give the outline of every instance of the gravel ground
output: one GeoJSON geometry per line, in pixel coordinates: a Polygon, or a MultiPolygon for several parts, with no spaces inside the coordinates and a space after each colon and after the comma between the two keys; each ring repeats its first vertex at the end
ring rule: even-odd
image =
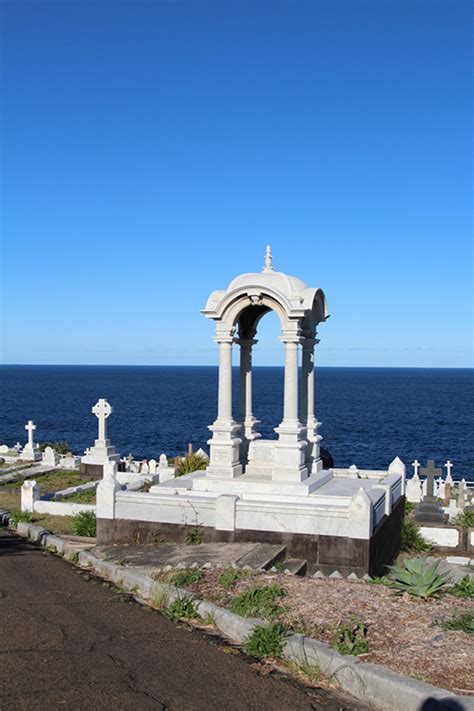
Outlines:
{"type": "Polygon", "coordinates": [[[218,581],[221,570],[207,570],[202,580],[187,588],[226,607],[233,596],[256,584],[281,584],[288,594],[280,600],[285,610],[277,617],[286,627],[332,644],[336,625],[357,618],[366,624],[370,653],[362,656],[364,660],[384,665],[397,672],[417,678],[461,694],[474,694],[474,638],[461,631],[447,631],[433,624],[436,620],[444,620],[471,608],[473,602],[448,595],[438,600],[423,601],[405,594],[400,596],[386,586],[337,580],[303,578],[274,574],[250,573],[230,591],[225,591],[218,581]]]}

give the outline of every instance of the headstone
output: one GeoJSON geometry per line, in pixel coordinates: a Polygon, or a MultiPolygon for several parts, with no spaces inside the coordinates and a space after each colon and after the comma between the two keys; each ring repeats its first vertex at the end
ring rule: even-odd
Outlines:
{"type": "Polygon", "coordinates": [[[348,478],[355,479],[356,479],[360,478],[360,474],[358,469],[356,465],[354,464],[349,467],[348,474],[348,478]]]}
{"type": "Polygon", "coordinates": [[[130,472],[138,474],[140,470],[140,466],[138,462],[132,461],[130,465],[130,472]]]}
{"type": "Polygon", "coordinates": [[[149,471],[150,474],[156,474],[157,464],[156,460],[152,459],[150,459],[148,463],[149,471]]]}
{"type": "Polygon", "coordinates": [[[426,476],[426,493],[421,501],[417,505],[415,513],[415,520],[420,522],[444,524],[446,518],[440,504],[435,495],[435,478],[440,477],[442,473],[442,469],[436,469],[433,460],[428,460],[426,469],[421,469],[421,474],[426,476]]]}
{"type": "Polygon", "coordinates": [[[453,479],[451,474],[451,470],[453,466],[453,464],[448,459],[444,466],[447,470],[447,472],[446,483],[453,484],[453,479]]]}
{"type": "Polygon", "coordinates": [[[422,492],[421,483],[418,474],[415,474],[411,479],[407,480],[406,485],[406,497],[407,501],[414,503],[420,503],[422,496],[422,492]]]}
{"type": "Polygon", "coordinates": [[[164,468],[168,468],[168,460],[166,454],[162,453],[159,458],[159,467],[160,469],[164,468]]]}
{"type": "Polygon", "coordinates": [[[442,479],[441,477],[437,480],[436,485],[436,494],[437,498],[440,498],[444,500],[445,492],[445,484],[442,479]]]}
{"type": "Polygon", "coordinates": [[[445,505],[449,505],[452,495],[452,483],[447,482],[449,481],[447,477],[444,486],[444,503],[445,505]]]}
{"type": "Polygon", "coordinates": [[[207,453],[201,448],[199,448],[195,454],[198,456],[203,458],[209,461],[209,457],[207,453]]]}
{"type": "Polygon", "coordinates": [[[140,471],[141,474],[148,474],[149,472],[149,468],[148,463],[147,461],[143,461],[141,464],[140,471]]]}
{"type": "Polygon", "coordinates": [[[107,438],[107,421],[113,411],[112,406],[102,397],[92,408],[92,413],[97,417],[98,423],[98,436],[93,447],[89,449],[81,459],[81,472],[85,474],[99,478],[103,476],[103,468],[106,463],[113,462],[117,464],[120,460],[120,456],[107,438]]]}
{"type": "Polygon", "coordinates": [[[42,459],[42,463],[47,466],[55,466],[58,464],[60,457],[51,446],[47,446],[43,453],[42,459]]]}
{"type": "Polygon", "coordinates": [[[466,506],[466,497],[464,488],[461,487],[458,493],[457,500],[456,499],[457,508],[463,511],[466,506]]]}
{"type": "Polygon", "coordinates": [[[40,499],[40,488],[35,480],[25,480],[21,488],[21,511],[25,512],[34,513],[34,505],[36,501],[40,499]]]}
{"type": "Polygon", "coordinates": [[[62,455],[59,461],[59,466],[65,469],[75,469],[79,467],[81,463],[81,458],[77,456],[73,455],[69,453],[68,455],[62,455]]]}
{"type": "Polygon", "coordinates": [[[9,450],[9,449],[8,445],[0,445],[0,454],[7,454],[9,450]]]}
{"type": "Polygon", "coordinates": [[[38,445],[34,443],[33,437],[33,433],[36,429],[36,426],[30,419],[25,427],[28,433],[28,441],[21,453],[21,458],[27,461],[37,461],[41,460],[42,456],[40,451],[38,445]]]}

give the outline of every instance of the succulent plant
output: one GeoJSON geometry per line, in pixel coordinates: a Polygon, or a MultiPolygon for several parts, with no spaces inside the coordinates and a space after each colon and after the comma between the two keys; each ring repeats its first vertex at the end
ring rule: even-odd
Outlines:
{"type": "Polygon", "coordinates": [[[432,597],[436,597],[444,593],[451,583],[448,573],[439,572],[439,562],[429,564],[426,557],[411,559],[405,559],[402,566],[390,566],[390,573],[389,586],[395,589],[401,594],[407,592],[411,595],[425,599],[432,597]]]}

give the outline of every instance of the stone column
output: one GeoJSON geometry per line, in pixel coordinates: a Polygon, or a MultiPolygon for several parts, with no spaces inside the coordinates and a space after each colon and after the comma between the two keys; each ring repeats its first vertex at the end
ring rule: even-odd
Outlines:
{"type": "Polygon", "coordinates": [[[232,421],[232,339],[216,341],[219,343],[219,367],[218,390],[218,422],[229,423],[232,421]]]}
{"type": "Polygon", "coordinates": [[[319,444],[322,439],[317,430],[320,425],[314,413],[314,347],[320,340],[313,338],[305,338],[302,342],[302,383],[301,406],[301,415],[302,423],[305,428],[305,436],[308,443],[306,450],[306,464],[309,470],[313,473],[320,471],[324,466],[320,457],[320,448],[319,444]]]}
{"type": "Polygon", "coordinates": [[[252,347],[258,342],[254,339],[250,338],[239,338],[234,341],[240,346],[240,368],[239,411],[239,419],[242,424],[242,429],[245,440],[250,441],[261,436],[255,430],[255,426],[260,423],[253,415],[252,372],[252,347]]]}
{"type": "Polygon", "coordinates": [[[285,345],[285,364],[284,387],[284,408],[282,426],[292,427],[296,428],[300,425],[298,417],[298,339],[288,340],[283,341],[285,345]]]}
{"type": "Polygon", "coordinates": [[[308,477],[308,472],[305,462],[305,451],[308,443],[303,437],[304,429],[298,417],[298,345],[301,339],[296,335],[285,335],[279,338],[285,345],[284,405],[282,422],[276,429],[279,438],[275,445],[276,466],[272,478],[277,481],[284,481],[299,482],[308,477]]]}
{"type": "Polygon", "coordinates": [[[219,333],[214,340],[219,344],[218,408],[217,419],[209,428],[213,434],[212,438],[207,442],[210,446],[210,461],[206,473],[206,477],[215,478],[233,478],[242,474],[242,467],[239,449],[242,440],[237,435],[241,426],[233,420],[232,413],[232,349],[233,333],[223,334],[219,333]]]}

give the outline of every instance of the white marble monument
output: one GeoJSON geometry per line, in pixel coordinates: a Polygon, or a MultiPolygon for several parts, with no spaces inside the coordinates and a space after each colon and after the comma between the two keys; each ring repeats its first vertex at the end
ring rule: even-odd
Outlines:
{"type": "Polygon", "coordinates": [[[102,477],[104,464],[113,462],[118,463],[120,460],[120,456],[112,445],[107,437],[107,420],[113,412],[112,407],[105,399],[101,398],[92,408],[92,413],[98,418],[98,437],[95,441],[94,446],[87,450],[85,454],[81,459],[81,472],[89,474],[93,476],[102,477]]]}
{"type": "Polygon", "coordinates": [[[315,413],[314,390],[314,349],[318,342],[316,328],[329,317],[322,289],[308,287],[299,279],[277,271],[273,267],[271,252],[267,246],[263,272],[240,275],[226,289],[212,293],[203,312],[206,317],[215,321],[219,360],[217,417],[211,427],[209,468],[166,481],[161,477],[162,465],[160,456],[160,484],[153,486],[148,493],[114,492],[115,505],[97,509],[101,541],[114,541],[115,528],[105,511],[113,509],[115,518],[128,520],[128,525],[121,528],[133,538],[135,525],[200,526],[212,530],[211,540],[262,540],[285,541],[293,555],[303,552],[322,564],[331,565],[331,559],[342,565],[343,560],[366,572],[372,569],[370,540],[375,534],[385,541],[386,562],[391,562],[397,551],[405,478],[405,466],[397,457],[386,470],[324,469],[320,453],[319,422],[315,413]],[[284,352],[284,385],[283,414],[274,439],[263,439],[258,431],[259,422],[252,411],[252,353],[260,320],[271,310],[279,316],[284,352]],[[234,345],[240,348],[239,393],[239,416],[234,420],[232,402],[232,352],[234,345]],[[298,375],[300,353],[301,357],[301,390],[298,375]]]}
{"type": "Polygon", "coordinates": [[[42,455],[39,449],[38,444],[34,443],[33,433],[36,429],[36,425],[30,420],[29,420],[25,427],[28,433],[28,442],[23,448],[21,452],[21,459],[27,461],[38,461],[42,459],[42,455]]]}

